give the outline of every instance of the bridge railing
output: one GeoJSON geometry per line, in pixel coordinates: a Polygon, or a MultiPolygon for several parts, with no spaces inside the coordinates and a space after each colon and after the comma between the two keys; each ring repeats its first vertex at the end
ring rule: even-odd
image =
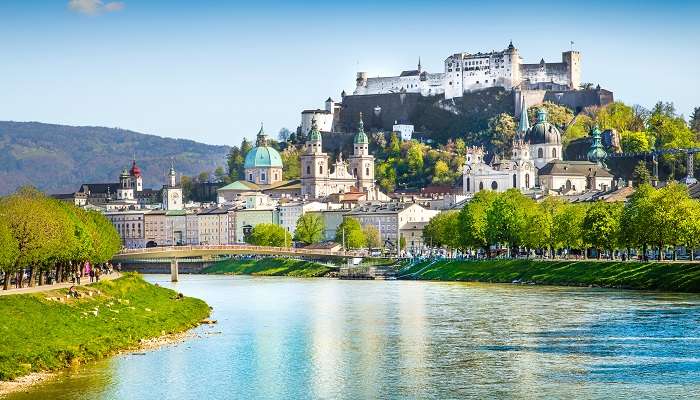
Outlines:
{"type": "Polygon", "coordinates": [[[168,252],[175,252],[182,253],[198,251],[220,251],[224,252],[228,251],[237,252],[237,251],[266,254],[305,255],[342,256],[356,256],[361,257],[362,253],[355,251],[335,251],[323,249],[313,249],[295,248],[245,245],[187,245],[183,246],[169,246],[133,249],[123,249],[118,255],[123,256],[127,256],[143,254],[154,254],[168,252]]]}

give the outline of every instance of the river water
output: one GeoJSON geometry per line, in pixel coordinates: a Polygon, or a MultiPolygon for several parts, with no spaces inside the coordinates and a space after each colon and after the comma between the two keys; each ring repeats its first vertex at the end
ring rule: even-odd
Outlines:
{"type": "Polygon", "coordinates": [[[343,281],[327,279],[268,278],[184,275],[179,283],[171,284],[165,275],[149,275],[146,279],[208,301],[218,325],[197,327],[198,338],[142,354],[129,354],[82,366],[9,399],[200,399],[449,399],[470,398],[627,399],[700,398],[700,296],[694,295],[554,287],[399,281],[343,281]]]}

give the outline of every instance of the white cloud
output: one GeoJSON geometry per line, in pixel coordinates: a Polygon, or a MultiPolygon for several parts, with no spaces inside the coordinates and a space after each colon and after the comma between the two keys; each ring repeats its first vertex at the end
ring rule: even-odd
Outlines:
{"type": "Polygon", "coordinates": [[[125,3],[121,1],[117,1],[105,3],[101,0],[69,0],[68,5],[69,9],[75,12],[90,15],[96,15],[107,12],[114,12],[123,10],[125,7],[125,3]]]}

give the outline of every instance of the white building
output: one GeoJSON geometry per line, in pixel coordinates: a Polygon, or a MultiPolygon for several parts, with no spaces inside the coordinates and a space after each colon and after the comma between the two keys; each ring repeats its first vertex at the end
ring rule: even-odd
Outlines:
{"type": "Polygon", "coordinates": [[[322,132],[332,132],[334,129],[334,124],[335,118],[340,110],[341,104],[335,102],[330,97],[326,100],[324,109],[303,110],[301,114],[301,123],[300,128],[303,135],[308,135],[312,127],[313,122],[315,119],[318,129],[322,132]]]}
{"type": "Polygon", "coordinates": [[[390,77],[368,77],[367,72],[358,72],[357,77],[357,84],[354,95],[397,93],[419,93],[424,96],[444,94],[446,99],[462,96],[463,93],[492,87],[502,87],[507,88],[569,90],[579,88],[581,83],[580,68],[581,54],[575,51],[562,52],[562,62],[546,63],[543,59],[537,64],[524,64],[518,50],[511,44],[504,50],[485,53],[455,53],[444,60],[444,73],[430,73],[423,71],[419,59],[418,70],[404,71],[398,76],[390,77]]]}
{"type": "Polygon", "coordinates": [[[301,159],[301,191],[302,197],[314,199],[321,198],[332,194],[359,191],[370,194],[375,193],[374,176],[374,157],[369,154],[368,148],[369,140],[363,129],[362,115],[360,116],[358,131],[354,138],[353,153],[350,157],[349,164],[342,159],[342,154],[331,166],[328,154],[322,151],[322,136],[316,124],[313,122],[301,159]]]}
{"type": "Polygon", "coordinates": [[[388,246],[395,246],[398,238],[403,237],[406,242],[407,248],[411,246],[415,247],[423,244],[422,233],[422,223],[426,223],[441,211],[427,209],[417,204],[401,203],[367,203],[358,206],[344,215],[357,219],[363,227],[372,226],[376,228],[380,234],[380,240],[388,246]],[[420,236],[416,235],[420,230],[420,236]]]}
{"type": "Polygon", "coordinates": [[[197,220],[198,222],[197,231],[199,238],[198,242],[202,245],[222,245],[229,244],[229,220],[228,209],[223,207],[218,207],[214,208],[201,210],[197,213],[197,220]]]}
{"type": "Polygon", "coordinates": [[[145,247],[145,220],[144,216],[145,212],[142,210],[132,210],[128,211],[121,211],[105,212],[104,214],[112,223],[121,237],[123,246],[127,248],[141,248],[145,247]]]}
{"type": "Polygon", "coordinates": [[[393,132],[398,132],[402,141],[411,141],[414,131],[414,125],[410,124],[400,124],[395,121],[395,123],[392,128],[393,132]]]}
{"type": "Polygon", "coordinates": [[[291,202],[278,205],[277,209],[279,217],[279,223],[282,227],[293,235],[294,235],[298,219],[303,215],[309,212],[316,212],[341,208],[341,204],[312,201],[310,202],[291,202]]]}

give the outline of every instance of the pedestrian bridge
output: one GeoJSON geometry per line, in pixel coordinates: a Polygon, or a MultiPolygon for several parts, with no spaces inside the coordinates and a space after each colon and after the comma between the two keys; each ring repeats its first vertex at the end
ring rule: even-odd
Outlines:
{"type": "Polygon", "coordinates": [[[200,257],[204,258],[209,257],[232,255],[255,255],[313,257],[340,257],[345,258],[362,257],[363,253],[356,251],[335,251],[323,249],[311,249],[278,247],[243,245],[193,245],[189,246],[179,246],[157,247],[133,249],[125,249],[113,257],[114,262],[132,260],[157,259],[174,259],[200,257]]]}
{"type": "Polygon", "coordinates": [[[311,249],[242,245],[195,245],[191,246],[178,246],[125,249],[113,257],[112,262],[141,262],[158,261],[162,262],[166,260],[170,263],[170,269],[172,281],[176,282],[178,279],[180,259],[184,262],[191,261],[196,258],[203,260],[218,258],[222,256],[243,255],[316,258],[338,257],[350,259],[363,256],[362,252],[356,251],[337,251],[322,249],[311,249]]]}

